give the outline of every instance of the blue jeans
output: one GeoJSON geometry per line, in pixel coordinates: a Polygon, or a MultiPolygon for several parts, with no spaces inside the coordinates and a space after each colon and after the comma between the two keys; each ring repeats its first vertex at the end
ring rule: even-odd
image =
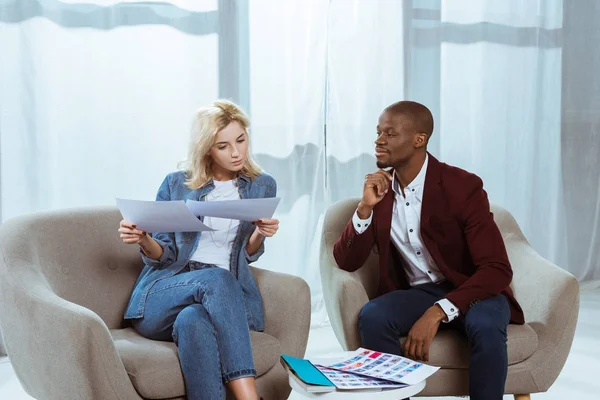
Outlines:
{"type": "Polygon", "coordinates": [[[241,286],[230,272],[218,267],[191,262],[183,272],[156,282],[149,293],[143,318],[132,320],[133,327],[142,335],[152,340],[171,341],[176,343],[186,387],[187,398],[191,400],[202,399],[210,400],[227,398],[225,384],[234,379],[256,376],[252,353],[250,336],[241,286]]]}
{"type": "MultiPolygon", "coordinates": [[[[441,329],[451,328],[460,330],[466,334],[470,347],[469,378],[469,388],[470,398],[474,400],[502,400],[508,368],[507,345],[507,328],[510,318],[509,303],[503,295],[498,295],[473,305],[466,314],[460,316],[449,324],[440,324],[441,329]]],[[[440,284],[430,283],[416,286],[406,290],[398,290],[388,293],[370,301],[362,309],[359,315],[359,328],[363,347],[374,350],[402,355],[402,350],[399,338],[407,335],[414,324],[435,302],[443,298],[452,288],[446,281],[440,284]]]]}

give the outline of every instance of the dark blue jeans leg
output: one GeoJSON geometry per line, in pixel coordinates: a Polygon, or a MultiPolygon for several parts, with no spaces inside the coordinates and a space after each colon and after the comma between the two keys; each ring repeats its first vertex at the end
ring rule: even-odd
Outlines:
{"type": "MultiPolygon", "coordinates": [[[[507,357],[506,332],[510,317],[510,312],[507,300],[502,294],[482,301],[471,307],[467,314],[447,325],[441,325],[440,329],[458,329],[465,332],[471,348],[469,371],[470,380],[470,397],[474,400],[489,400],[502,399],[506,378],[508,361],[507,357]]],[[[374,350],[395,354],[402,355],[399,338],[406,335],[415,323],[429,307],[446,295],[452,289],[446,284],[431,284],[418,285],[410,289],[391,292],[370,301],[364,306],[359,315],[359,329],[363,347],[374,350]]]]}
{"type": "Polygon", "coordinates": [[[250,336],[241,286],[229,271],[216,267],[185,272],[162,280],[155,284],[148,295],[143,319],[132,320],[134,328],[145,337],[156,340],[173,340],[177,345],[180,362],[185,381],[187,398],[191,400],[205,399],[210,400],[225,399],[226,393],[224,384],[233,379],[256,376],[253,359],[250,336]]]}
{"type": "Polygon", "coordinates": [[[423,315],[426,310],[443,297],[450,289],[449,285],[430,283],[416,286],[406,290],[396,290],[369,301],[362,309],[359,315],[359,330],[363,347],[369,349],[393,354],[402,355],[399,338],[408,334],[415,322],[423,315]]]}
{"type": "Polygon", "coordinates": [[[447,283],[440,284],[430,283],[416,286],[406,290],[398,290],[388,293],[370,301],[363,307],[359,315],[359,329],[363,348],[394,354],[403,355],[399,337],[406,336],[416,321],[437,301],[444,297],[451,288],[447,283]]]}
{"type": "Polygon", "coordinates": [[[465,315],[464,318],[460,318],[457,322],[463,324],[471,350],[469,368],[469,391],[471,400],[502,400],[504,392],[508,366],[507,345],[507,328],[510,318],[510,311],[507,299],[501,294],[474,304],[465,315]]]}

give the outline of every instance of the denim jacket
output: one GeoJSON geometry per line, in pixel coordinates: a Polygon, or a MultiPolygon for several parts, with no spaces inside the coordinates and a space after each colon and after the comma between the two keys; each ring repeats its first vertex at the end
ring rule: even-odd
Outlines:
{"type": "MultiPolygon", "coordinates": [[[[197,247],[202,232],[181,232],[179,233],[152,233],[153,238],[161,245],[163,252],[159,260],[155,260],[147,257],[139,250],[145,265],[135,284],[124,318],[128,319],[143,318],[146,299],[153,285],[158,281],[172,276],[178,273],[186,266],[197,247]]],[[[262,299],[248,264],[254,262],[264,253],[264,240],[257,252],[251,256],[246,252],[246,245],[254,229],[254,225],[250,222],[241,221],[234,242],[230,262],[230,269],[232,273],[238,280],[243,291],[249,328],[256,331],[264,331],[264,316],[262,299]]],[[[190,190],[185,184],[185,172],[179,171],[168,174],[159,189],[156,197],[156,201],[183,200],[193,200],[204,201],[206,197],[215,187],[212,180],[198,190],[190,190]]],[[[241,175],[236,179],[241,199],[275,197],[277,188],[275,180],[269,174],[263,173],[252,180],[247,176],[241,175]]]]}

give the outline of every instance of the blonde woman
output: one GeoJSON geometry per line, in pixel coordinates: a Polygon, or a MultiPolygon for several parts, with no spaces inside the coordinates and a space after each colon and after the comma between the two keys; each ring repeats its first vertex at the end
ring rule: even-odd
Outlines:
{"type": "MultiPolygon", "coordinates": [[[[128,221],[121,221],[119,231],[124,243],[139,245],[142,259],[146,264],[135,285],[125,316],[139,333],[150,339],[168,341],[173,340],[177,345],[188,399],[225,399],[227,387],[237,399],[258,399],[249,330],[262,331],[264,327],[262,299],[249,267],[249,263],[256,261],[264,251],[264,238],[272,236],[278,231],[278,219],[268,219],[249,222],[205,217],[202,222],[216,230],[212,232],[156,233],[149,235],[128,221]]],[[[157,201],[190,200],[207,201],[273,197],[276,193],[276,181],[261,170],[249,154],[248,118],[238,106],[226,100],[220,100],[197,112],[185,169],[168,175],[158,190],[157,201]]]]}

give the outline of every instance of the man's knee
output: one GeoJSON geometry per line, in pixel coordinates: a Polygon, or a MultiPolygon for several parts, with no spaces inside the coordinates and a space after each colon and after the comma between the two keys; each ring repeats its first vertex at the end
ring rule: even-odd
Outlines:
{"type": "Polygon", "coordinates": [[[465,326],[468,338],[472,346],[476,346],[484,350],[489,350],[502,349],[506,347],[506,325],[493,314],[481,314],[476,316],[476,318],[468,318],[465,324],[465,326]]]}
{"type": "Polygon", "coordinates": [[[390,325],[389,316],[384,308],[380,306],[376,300],[372,300],[364,305],[359,314],[359,330],[362,336],[371,334],[374,332],[378,332],[384,329],[390,325]]]}

